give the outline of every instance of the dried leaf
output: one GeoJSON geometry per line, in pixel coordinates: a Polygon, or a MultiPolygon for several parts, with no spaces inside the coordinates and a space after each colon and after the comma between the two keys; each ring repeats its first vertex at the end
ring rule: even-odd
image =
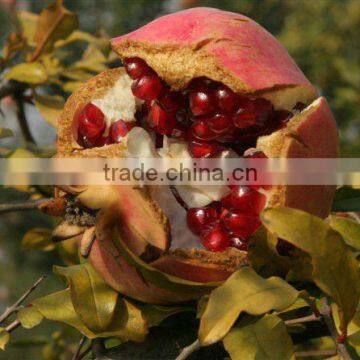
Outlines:
{"type": "Polygon", "coordinates": [[[0,349],[4,351],[5,351],[6,346],[10,339],[10,334],[7,332],[6,332],[4,328],[0,327],[0,349]]]}
{"type": "Polygon", "coordinates": [[[4,138],[11,137],[14,135],[12,130],[7,128],[0,128],[0,139],[4,138]]]}
{"type": "Polygon", "coordinates": [[[312,275],[314,280],[318,287],[333,298],[335,302],[339,305],[341,321],[341,328],[343,333],[354,314],[359,301],[360,291],[360,280],[357,261],[350,249],[343,241],[340,235],[332,229],[322,219],[299,210],[287,208],[265,209],[261,214],[261,218],[265,226],[272,232],[306,252],[311,256],[311,261],[313,269],[312,275]]]}
{"type": "Polygon", "coordinates": [[[45,83],[48,78],[45,67],[39,62],[34,62],[30,63],[21,63],[12,67],[5,75],[5,79],[14,80],[27,83],[36,85],[45,83]]]}
{"type": "Polygon", "coordinates": [[[54,272],[64,277],[68,282],[70,290],[72,302],[75,310],[86,327],[95,332],[105,331],[112,321],[117,303],[118,293],[107,285],[99,275],[95,271],[89,263],[68,267],[54,267],[54,272]]]}
{"type": "Polygon", "coordinates": [[[43,9],[40,14],[39,17],[34,38],[37,47],[31,57],[31,62],[37,58],[43,53],[49,52],[53,49],[54,43],[58,40],[68,37],[78,26],[78,18],[76,14],[68,10],[62,6],[62,1],[56,1],[56,2],[43,9]]]}
{"type": "Polygon", "coordinates": [[[275,315],[266,315],[259,320],[250,322],[242,321],[229,331],[223,340],[224,346],[230,355],[232,360],[280,360],[293,359],[293,344],[283,321],[275,315]]]}
{"type": "Polygon", "coordinates": [[[329,225],[335,230],[340,233],[347,244],[360,251],[360,225],[357,221],[347,218],[334,216],[330,216],[330,220],[329,225]]]}
{"type": "Polygon", "coordinates": [[[127,300],[119,300],[113,322],[111,323],[106,331],[96,333],[88,329],[82,322],[75,310],[71,300],[70,290],[66,289],[43,297],[35,300],[31,304],[27,309],[28,313],[24,316],[25,322],[24,324],[28,326],[33,325],[37,325],[42,317],[52,321],[61,322],[71,326],[75,328],[87,337],[91,339],[99,337],[118,337],[123,340],[142,341],[147,333],[147,326],[140,310],[127,300]]]}
{"type": "Polygon", "coordinates": [[[237,319],[239,315],[243,312],[253,315],[260,315],[266,313],[271,310],[282,311],[294,303],[298,295],[298,291],[281,279],[277,277],[273,277],[265,279],[256,274],[254,270],[248,267],[245,267],[232,274],[227,281],[216,289],[211,292],[205,311],[201,319],[199,331],[199,339],[203,345],[208,345],[217,342],[226,335],[237,319]]]}
{"type": "Polygon", "coordinates": [[[42,228],[35,228],[28,231],[24,236],[22,240],[22,248],[25,250],[40,250],[49,251],[54,249],[55,245],[52,241],[52,232],[50,229],[42,228]]]}
{"type": "Polygon", "coordinates": [[[57,123],[64,105],[65,101],[62,96],[56,95],[41,95],[35,94],[35,104],[43,118],[50,124],[55,127],[57,127],[57,123]]]}
{"type": "Polygon", "coordinates": [[[337,212],[341,212],[360,211],[360,190],[352,187],[344,186],[337,189],[332,207],[332,211],[337,212]]]}

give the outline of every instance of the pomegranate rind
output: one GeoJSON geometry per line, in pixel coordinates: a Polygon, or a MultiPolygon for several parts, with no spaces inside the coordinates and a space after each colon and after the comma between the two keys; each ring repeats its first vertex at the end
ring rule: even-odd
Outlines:
{"type": "Polygon", "coordinates": [[[139,57],[145,60],[150,67],[175,90],[183,89],[193,78],[205,76],[225,84],[237,93],[260,93],[266,97],[270,97],[275,107],[290,108],[298,101],[307,103],[316,97],[316,91],[278,40],[257,23],[243,15],[211,8],[201,8],[189,9],[161,17],[130,33],[110,40],[112,47],[122,59],[129,57],[139,57]]]}
{"type": "Polygon", "coordinates": [[[83,106],[94,99],[103,97],[108,90],[113,87],[120,76],[127,76],[125,72],[124,68],[117,68],[103,72],[92,78],[82,85],[79,90],[78,90],[71,95],[66,102],[58,122],[58,138],[57,145],[59,155],[76,152],[76,156],[81,157],[85,156],[90,157],[123,157],[125,152],[125,148],[123,144],[114,144],[99,148],[84,149],[76,142],[77,132],[74,126],[74,120],[76,112],[80,110],[83,106]]]}
{"type": "MultiPolygon", "coordinates": [[[[264,152],[267,157],[272,158],[337,158],[339,155],[339,147],[336,123],[325,97],[320,97],[300,113],[293,117],[289,122],[287,127],[270,135],[261,137],[257,141],[257,149],[264,152]]],[[[324,218],[329,214],[331,207],[336,187],[329,185],[309,185],[305,186],[295,185],[288,185],[286,186],[275,186],[268,196],[269,201],[267,206],[274,207],[280,207],[284,206],[299,209],[324,218]]]]}

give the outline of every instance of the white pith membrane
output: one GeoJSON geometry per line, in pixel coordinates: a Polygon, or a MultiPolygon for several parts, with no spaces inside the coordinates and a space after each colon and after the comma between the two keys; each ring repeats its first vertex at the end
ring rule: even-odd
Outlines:
{"type": "MultiPolygon", "coordinates": [[[[160,207],[169,220],[171,228],[171,249],[204,249],[198,237],[191,232],[187,225],[186,216],[187,212],[175,198],[169,186],[165,185],[149,186],[151,197],[160,207]]],[[[120,119],[130,123],[136,121],[135,116],[136,111],[140,108],[143,102],[133,95],[131,89],[132,79],[126,74],[122,74],[113,87],[107,90],[103,97],[90,101],[104,113],[106,124],[104,136],[108,135],[111,124],[120,119]]],[[[163,147],[156,149],[154,135],[148,132],[140,126],[136,126],[121,140],[126,149],[126,156],[140,158],[191,158],[187,148],[187,142],[164,136],[163,147]]],[[[206,186],[184,185],[175,187],[183,201],[191,208],[203,207],[219,200],[232,190],[227,186],[206,186]]],[[[226,149],[217,157],[232,158],[241,158],[238,154],[230,149],[226,149]]],[[[289,104],[277,101],[277,108],[290,109],[289,104]]],[[[317,102],[315,101],[300,112],[304,112],[315,106],[317,102]]],[[[269,192],[261,188],[257,191],[267,196],[269,192]]],[[[272,134],[261,136],[258,139],[270,136],[279,130],[275,130],[272,134]]],[[[272,96],[262,96],[270,100],[272,96]]],[[[290,121],[298,114],[294,114],[290,121]]],[[[251,151],[256,149],[247,149],[251,151]]]]}

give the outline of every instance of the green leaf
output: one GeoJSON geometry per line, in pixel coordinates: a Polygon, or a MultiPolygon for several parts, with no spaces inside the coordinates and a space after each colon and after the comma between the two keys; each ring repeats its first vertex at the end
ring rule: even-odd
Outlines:
{"type": "MultiPolygon", "coordinates": [[[[40,298],[33,301],[28,309],[27,319],[33,319],[32,325],[36,323],[35,319],[40,319],[39,313],[44,318],[53,321],[64,323],[75,328],[87,337],[91,339],[99,337],[118,337],[123,340],[142,341],[147,333],[147,327],[141,311],[130,302],[124,299],[118,301],[115,314],[112,322],[105,331],[97,332],[93,332],[84,325],[75,310],[71,300],[70,290],[66,289],[40,298]],[[30,313],[35,311],[35,315],[30,313]]],[[[25,324],[30,325],[32,321],[25,321],[25,324]]]]}
{"type": "Polygon", "coordinates": [[[242,321],[229,331],[223,340],[224,346],[230,355],[232,360],[284,360],[293,358],[293,346],[291,338],[287,332],[285,324],[280,318],[275,315],[266,315],[258,320],[249,324],[242,321]]]}
{"type": "Polygon", "coordinates": [[[93,77],[93,74],[83,70],[80,70],[68,68],[68,69],[63,70],[61,73],[61,75],[69,79],[77,81],[85,81],[93,77]]]}
{"type": "Polygon", "coordinates": [[[10,335],[4,328],[0,327],[0,349],[4,351],[6,347],[6,346],[10,339],[10,335]]]}
{"type": "Polygon", "coordinates": [[[68,37],[78,26],[78,18],[76,14],[68,10],[62,6],[61,1],[56,1],[56,2],[43,9],[40,14],[34,38],[37,47],[31,57],[31,60],[38,58],[41,54],[49,52],[53,49],[54,43],[58,40],[68,37]]]}
{"type": "Polygon", "coordinates": [[[256,270],[256,272],[262,276],[267,277],[276,275],[283,276],[289,271],[290,265],[290,261],[288,258],[280,256],[276,250],[277,237],[266,231],[266,230],[263,226],[250,238],[248,250],[248,257],[250,265],[256,270]]]}
{"type": "Polygon", "coordinates": [[[322,219],[299,210],[287,208],[274,208],[264,210],[261,214],[261,218],[265,226],[272,232],[306,252],[311,256],[311,263],[313,268],[312,275],[314,281],[321,290],[332,297],[339,306],[341,313],[342,324],[341,328],[344,333],[347,325],[354,314],[359,301],[360,291],[360,280],[357,262],[349,247],[344,243],[340,235],[332,229],[322,219]]]}
{"type": "Polygon", "coordinates": [[[141,307],[141,309],[149,327],[158,326],[162,321],[171,316],[178,313],[183,312],[195,311],[194,307],[186,306],[164,306],[148,304],[141,307]]]}
{"type": "Polygon", "coordinates": [[[105,283],[102,278],[98,275],[89,263],[68,267],[64,267],[54,266],[54,272],[64,277],[68,282],[70,290],[72,302],[75,310],[86,327],[95,332],[100,332],[106,330],[112,321],[117,303],[118,293],[105,283]]]}
{"type": "Polygon", "coordinates": [[[199,331],[199,339],[203,345],[208,345],[216,342],[225,336],[237,319],[239,315],[243,312],[253,315],[260,315],[268,312],[272,310],[281,311],[285,309],[295,302],[299,292],[282,279],[277,277],[265,279],[256,274],[254,270],[248,267],[244,267],[230,276],[226,282],[211,292],[205,311],[201,319],[199,331]]]}
{"type": "Polygon", "coordinates": [[[5,138],[12,137],[14,135],[12,130],[10,129],[4,128],[0,128],[0,139],[5,138]]]}
{"type": "Polygon", "coordinates": [[[35,46],[34,38],[39,17],[37,14],[26,11],[18,11],[17,14],[22,30],[22,34],[26,39],[28,44],[32,46],[35,46]]]}
{"type": "Polygon", "coordinates": [[[19,310],[17,314],[17,317],[23,327],[27,329],[30,329],[38,325],[43,319],[43,317],[41,313],[34,308],[30,307],[25,307],[19,310]]]}
{"type": "Polygon", "coordinates": [[[56,248],[61,259],[66,265],[75,265],[79,263],[78,249],[79,247],[78,237],[74,237],[58,243],[56,244],[56,248]]]}
{"type": "Polygon", "coordinates": [[[34,62],[30,63],[21,63],[12,67],[5,75],[5,79],[14,80],[21,82],[32,84],[36,85],[45,83],[48,78],[45,67],[39,62],[34,62]]]}
{"type": "Polygon", "coordinates": [[[57,127],[57,123],[59,118],[65,102],[64,98],[58,95],[41,95],[35,94],[35,104],[43,118],[50,124],[55,127],[57,127]]]}
{"type": "Polygon", "coordinates": [[[347,218],[335,216],[331,215],[329,225],[335,230],[340,233],[347,244],[360,251],[360,225],[357,221],[347,218]]]}
{"type": "Polygon", "coordinates": [[[55,249],[55,245],[52,241],[51,229],[41,228],[35,228],[28,231],[24,236],[22,240],[22,248],[25,250],[42,250],[47,251],[55,249]]]}
{"type": "Polygon", "coordinates": [[[360,211],[360,189],[356,189],[348,186],[344,186],[337,189],[332,207],[332,211],[337,212],[341,212],[360,211]]]}

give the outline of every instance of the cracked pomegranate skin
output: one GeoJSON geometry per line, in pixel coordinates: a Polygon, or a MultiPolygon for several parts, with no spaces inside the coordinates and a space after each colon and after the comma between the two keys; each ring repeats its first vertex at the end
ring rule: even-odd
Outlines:
{"type": "MultiPolygon", "coordinates": [[[[217,156],[227,144],[211,140],[229,126],[228,120],[212,113],[214,109],[208,101],[209,95],[218,107],[235,110],[238,105],[233,96],[234,92],[245,97],[241,100],[256,97],[257,106],[265,113],[267,104],[260,97],[272,104],[284,126],[270,134],[258,138],[256,142],[257,153],[269,157],[292,157],[309,158],[338,157],[338,140],[335,122],[325,98],[317,98],[316,91],[279,42],[258,24],[242,15],[209,8],[195,8],[159,18],[131,33],[111,40],[114,50],[120,55],[133,82],[133,94],[147,101],[159,98],[160,105],[168,112],[176,111],[183,106],[183,97],[173,97],[188,86],[194,86],[189,105],[193,114],[199,118],[188,145],[193,157],[217,156]],[[212,95],[196,88],[197,78],[204,77],[222,84],[212,95]],[[299,103],[312,105],[289,119],[289,114],[299,103]],[[158,75],[162,82],[170,87],[169,93],[157,81],[153,74],[158,75]],[[203,128],[205,116],[210,128],[203,128]],[[146,75],[146,81],[140,81],[146,75]]],[[[242,195],[252,200],[251,206],[244,202],[242,198],[236,195],[240,190],[234,187],[233,195],[221,200],[226,211],[220,215],[211,210],[207,212],[194,210],[188,216],[188,222],[195,232],[202,232],[194,227],[199,224],[206,229],[207,221],[215,224],[210,233],[206,231],[203,240],[208,246],[218,250],[231,245],[235,255],[237,250],[246,251],[244,227],[238,228],[246,223],[251,231],[259,225],[255,217],[264,205],[263,197],[249,190],[242,195]],[[226,235],[225,228],[231,230],[231,236],[226,235]],[[220,217],[225,225],[217,225],[220,217]],[[239,210],[250,213],[243,216],[239,210]]],[[[90,257],[92,264],[110,285],[126,295],[145,302],[164,303],[184,301],[199,297],[202,293],[180,294],[144,281],[135,268],[119,254],[110,235],[95,242],[90,257]]],[[[94,98],[93,92],[108,88],[121,71],[110,70],[89,81],[82,90],[72,95],[66,105],[60,120],[59,133],[59,156],[124,156],[125,152],[121,143],[101,147],[78,149],[73,142],[73,118],[80,104],[85,105],[94,98]]],[[[168,246],[162,255],[150,265],[156,269],[179,278],[206,283],[225,280],[236,267],[226,267],[228,252],[223,253],[225,263],[212,261],[212,256],[203,253],[184,257],[168,252],[168,246]]],[[[267,206],[287,206],[301,209],[325,218],[329,212],[335,188],[330,186],[276,186],[269,189],[267,206]]],[[[163,134],[170,133],[174,126],[159,109],[151,115],[155,126],[160,123],[163,134]]],[[[248,128],[254,125],[254,117],[238,113],[237,124],[248,128]]],[[[126,228],[137,221],[136,212],[124,215],[126,228]]],[[[108,203],[120,202],[123,198],[119,190],[108,203]]],[[[134,205],[131,198],[125,198],[129,205],[134,205]]]]}

